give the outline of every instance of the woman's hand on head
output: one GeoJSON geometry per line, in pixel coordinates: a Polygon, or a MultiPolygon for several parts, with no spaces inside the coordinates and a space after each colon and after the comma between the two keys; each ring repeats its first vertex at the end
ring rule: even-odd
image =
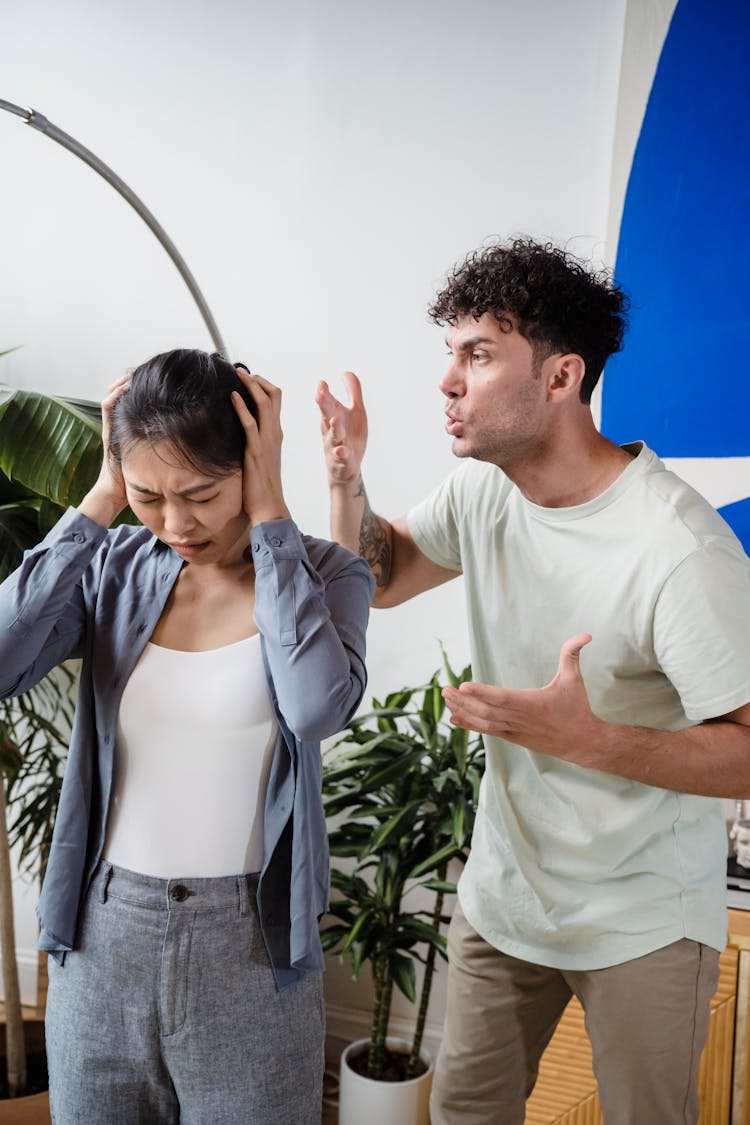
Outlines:
{"type": "Polygon", "coordinates": [[[109,451],[112,409],[123,393],[129,388],[131,377],[129,373],[107,387],[107,393],[101,404],[102,414],[102,429],[103,461],[98,478],[92,488],[78,507],[81,512],[102,525],[109,526],[128,504],[124,479],[120,465],[113,461],[109,451]]]}
{"type": "Polygon", "coordinates": [[[247,389],[256,405],[258,416],[257,423],[238,391],[232,393],[232,403],[245,433],[246,446],[243,470],[243,485],[244,507],[253,525],[271,520],[291,517],[284,499],[281,478],[281,448],[283,436],[280,419],[281,407],[281,390],[267,380],[256,374],[250,374],[242,367],[236,366],[237,374],[247,389]]]}

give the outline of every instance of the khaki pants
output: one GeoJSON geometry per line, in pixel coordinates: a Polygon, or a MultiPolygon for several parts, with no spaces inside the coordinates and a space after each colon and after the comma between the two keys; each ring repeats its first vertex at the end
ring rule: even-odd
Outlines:
{"type": "Polygon", "coordinates": [[[697,1070],[707,1033],[709,1005],[718,981],[718,952],[687,938],[624,964],[592,971],[561,971],[512,958],[486,943],[469,925],[458,903],[448,932],[449,974],[444,1037],[437,1061],[431,1104],[431,1125],[523,1125],[525,1103],[536,1081],[539,1060],[572,994],[578,997],[584,1009],[605,1125],[695,1125],[698,1119],[697,1070]]]}

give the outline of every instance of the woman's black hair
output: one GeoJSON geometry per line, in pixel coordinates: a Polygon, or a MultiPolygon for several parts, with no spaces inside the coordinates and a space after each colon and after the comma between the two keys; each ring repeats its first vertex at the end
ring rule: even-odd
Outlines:
{"type": "Polygon", "coordinates": [[[257,409],[251,396],[238,376],[233,365],[217,353],[210,354],[195,349],[177,349],[154,356],[133,371],[129,387],[117,401],[112,411],[109,455],[119,464],[129,448],[142,442],[150,443],[165,442],[172,446],[179,457],[196,470],[227,474],[242,465],[245,451],[245,434],[231,401],[231,391],[237,391],[257,421],[257,409]]]}

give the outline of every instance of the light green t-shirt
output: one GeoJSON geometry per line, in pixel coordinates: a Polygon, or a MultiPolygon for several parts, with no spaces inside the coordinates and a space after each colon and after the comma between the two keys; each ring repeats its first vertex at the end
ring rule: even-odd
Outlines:
{"type": "MultiPolygon", "coordinates": [[[[580,665],[594,714],[611,722],[676,730],[728,712],[750,701],[750,562],[730,528],[703,498],[671,472],[642,442],[624,448],[637,455],[607,491],[585,505],[547,509],[528,502],[496,466],[467,460],[429,498],[409,512],[408,525],[417,546],[435,563],[464,573],[474,680],[511,688],[541,688],[555,676],[561,644],[575,633],[589,632],[594,640],[581,651],[580,665]]],[[[726,936],[725,868],[727,848],[721,801],[664,790],[539,754],[496,737],[486,737],[487,761],[470,857],[459,885],[460,902],[471,925],[493,946],[519,958],[563,969],[593,969],[630,960],[687,936],[722,950],[726,936]]]]}

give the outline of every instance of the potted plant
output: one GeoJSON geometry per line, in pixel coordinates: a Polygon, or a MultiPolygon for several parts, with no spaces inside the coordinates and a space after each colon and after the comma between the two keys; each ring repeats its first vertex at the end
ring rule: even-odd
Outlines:
{"type": "MultiPolygon", "coordinates": [[[[370,1120],[397,1125],[419,1125],[427,1121],[430,1073],[425,1076],[424,1089],[414,1087],[421,1073],[432,1069],[422,1050],[422,1040],[437,956],[445,957],[444,899],[456,891],[447,874],[451,860],[466,861],[485,758],[481,738],[445,721],[439,675],[436,671],[427,685],[391,692],[382,704],[374,699],[371,713],[354,718],[324,768],[323,790],[326,813],[331,820],[329,839],[332,857],[353,860],[353,869],[332,871],[332,886],[336,895],[329,909],[334,922],[322,930],[323,948],[349,958],[355,980],[367,961],[371,969],[375,995],[369,1039],[349,1046],[342,1057],[340,1097],[340,1125],[366,1125],[370,1120]],[[388,1027],[394,986],[418,1006],[413,1040],[403,1047],[388,1040],[388,1027]],[[432,896],[427,908],[406,899],[418,888],[432,896]],[[424,965],[422,986],[417,998],[416,961],[424,965]],[[387,1107],[376,1103],[374,1085],[389,1098],[387,1107]],[[366,1093],[356,1093],[357,1079],[369,1085],[366,1093]],[[402,1111],[393,1104],[393,1098],[408,1103],[402,1111]]],[[[469,666],[458,676],[443,655],[447,680],[454,686],[471,677],[469,666]]]]}
{"type": "MultiPolygon", "coordinates": [[[[14,941],[12,894],[9,853],[11,845],[19,845],[22,865],[39,877],[43,874],[58,798],[72,708],[73,672],[65,668],[57,670],[30,692],[14,700],[0,702],[0,926],[5,992],[7,1073],[11,1096],[24,1094],[26,1057],[14,941]]],[[[41,540],[69,504],[79,501],[97,476],[101,457],[100,414],[96,404],[0,387],[0,581],[19,564],[24,551],[41,540]]]]}

